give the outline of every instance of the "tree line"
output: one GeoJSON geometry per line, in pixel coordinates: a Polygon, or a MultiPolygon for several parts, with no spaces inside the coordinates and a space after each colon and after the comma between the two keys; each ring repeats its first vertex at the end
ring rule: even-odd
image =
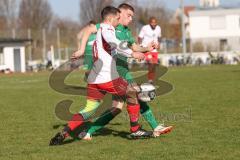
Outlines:
{"type": "Polygon", "coordinates": [[[163,32],[163,37],[167,38],[171,38],[180,39],[180,29],[178,24],[172,24],[170,21],[174,12],[168,9],[167,9],[162,1],[157,0],[147,1],[146,2],[137,0],[79,0],[79,21],[77,22],[70,19],[64,18],[58,16],[54,13],[50,4],[48,0],[0,0],[0,38],[29,38],[29,35],[33,41],[32,45],[33,59],[42,58],[43,37],[43,33],[47,34],[46,35],[46,45],[47,49],[51,45],[57,47],[57,28],[60,32],[61,38],[60,43],[60,47],[63,48],[67,47],[70,48],[76,48],[76,36],[78,32],[88,21],[93,20],[100,23],[100,10],[107,5],[112,5],[116,6],[124,2],[129,3],[133,5],[136,11],[135,16],[134,23],[130,26],[136,36],[139,28],[143,25],[147,23],[150,16],[155,16],[158,20],[163,32]],[[147,3],[143,5],[142,3],[147,3]]]}

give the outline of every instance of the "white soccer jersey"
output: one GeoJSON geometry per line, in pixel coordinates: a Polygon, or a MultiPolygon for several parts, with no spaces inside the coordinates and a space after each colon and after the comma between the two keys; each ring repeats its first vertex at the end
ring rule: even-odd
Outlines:
{"type": "MultiPolygon", "coordinates": [[[[148,47],[146,46],[153,41],[156,43],[158,43],[158,38],[162,37],[161,36],[161,30],[160,26],[155,26],[157,27],[153,30],[150,25],[146,25],[144,26],[143,26],[139,34],[139,37],[143,39],[142,42],[142,44],[140,44],[144,47],[148,47]]],[[[153,52],[157,52],[156,48],[154,51],[153,49],[153,52]]]]}
{"type": "Polygon", "coordinates": [[[92,69],[88,77],[88,83],[91,84],[97,84],[106,83],[118,78],[119,78],[119,75],[116,68],[116,62],[114,56],[118,53],[126,57],[131,57],[133,51],[129,48],[123,47],[122,42],[116,38],[115,32],[115,28],[112,26],[108,24],[102,23],[101,25],[100,23],[100,28],[97,33],[95,43],[94,41],[93,50],[93,54],[94,64],[92,69]]]}

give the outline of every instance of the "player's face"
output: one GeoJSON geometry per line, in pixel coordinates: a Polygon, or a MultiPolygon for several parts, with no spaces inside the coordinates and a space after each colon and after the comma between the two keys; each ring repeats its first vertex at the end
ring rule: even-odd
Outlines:
{"type": "Polygon", "coordinates": [[[121,9],[120,18],[120,22],[123,26],[127,26],[132,22],[134,14],[133,11],[132,11],[128,9],[121,9]]]}
{"type": "Polygon", "coordinates": [[[155,29],[157,25],[157,22],[154,18],[152,21],[151,19],[150,25],[152,29],[155,29]]]}
{"type": "Polygon", "coordinates": [[[120,18],[120,14],[118,12],[117,15],[113,15],[112,18],[112,22],[111,23],[113,27],[116,27],[119,23],[120,18]]]}

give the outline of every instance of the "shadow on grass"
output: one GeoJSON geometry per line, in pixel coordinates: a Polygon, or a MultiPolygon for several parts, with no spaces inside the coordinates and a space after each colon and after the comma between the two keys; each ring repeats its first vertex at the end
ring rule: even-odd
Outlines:
{"type": "Polygon", "coordinates": [[[108,136],[112,135],[116,137],[120,137],[126,139],[131,139],[127,136],[131,133],[123,131],[118,131],[108,128],[104,128],[100,130],[93,134],[93,137],[104,136],[108,136]]]}
{"type": "Polygon", "coordinates": [[[57,125],[53,125],[52,129],[53,127],[53,129],[57,129],[61,127],[64,127],[68,124],[55,124],[57,125]]]}
{"type": "MultiPolygon", "coordinates": [[[[117,131],[106,127],[101,129],[92,135],[94,140],[94,137],[109,136],[113,135],[114,137],[118,137],[129,140],[133,140],[132,139],[129,135],[131,134],[129,132],[121,131],[117,131]]],[[[79,133],[80,133],[85,130],[86,130],[88,125],[84,125],[74,130],[70,135],[72,139],[68,139],[64,141],[62,145],[66,145],[74,142],[75,141],[80,141],[82,140],[78,138],[79,133]]],[[[62,128],[67,125],[65,124],[55,124],[57,125],[53,125],[53,129],[57,129],[62,128]]],[[[121,125],[121,123],[111,123],[110,126],[117,126],[121,125]]]]}

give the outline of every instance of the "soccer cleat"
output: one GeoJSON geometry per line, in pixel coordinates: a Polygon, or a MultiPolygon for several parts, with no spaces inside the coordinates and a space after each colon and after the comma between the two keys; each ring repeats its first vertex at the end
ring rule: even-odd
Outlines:
{"type": "Polygon", "coordinates": [[[145,138],[149,138],[153,136],[153,132],[151,131],[147,131],[143,129],[139,128],[136,132],[134,132],[129,135],[131,137],[129,138],[138,139],[145,138]]]}
{"type": "Polygon", "coordinates": [[[87,133],[82,139],[83,140],[89,141],[93,139],[92,138],[91,134],[87,133]]]}
{"type": "Polygon", "coordinates": [[[61,145],[65,138],[65,137],[62,133],[58,132],[50,141],[49,145],[51,146],[56,145],[61,145]]]}
{"type": "Polygon", "coordinates": [[[86,132],[87,131],[82,131],[84,132],[81,132],[78,136],[79,139],[83,140],[87,140],[88,141],[92,140],[92,138],[91,134],[86,132]]]}
{"type": "Polygon", "coordinates": [[[171,132],[171,131],[173,128],[173,126],[166,126],[166,127],[162,124],[159,125],[155,128],[153,132],[153,136],[156,137],[160,136],[162,134],[166,134],[170,132],[171,132]]]}

